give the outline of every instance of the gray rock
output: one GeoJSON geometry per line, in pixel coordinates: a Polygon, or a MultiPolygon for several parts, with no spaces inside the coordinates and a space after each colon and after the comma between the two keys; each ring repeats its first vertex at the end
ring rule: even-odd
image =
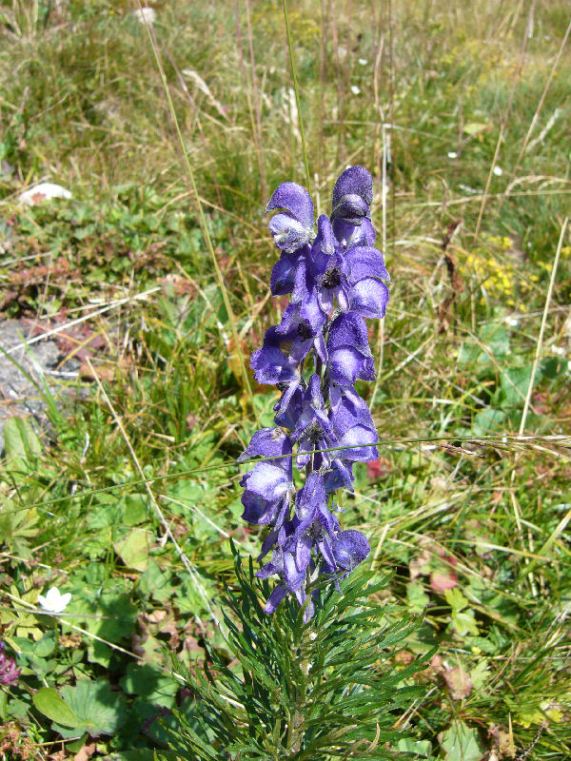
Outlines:
{"type": "Polygon", "coordinates": [[[0,353],[0,452],[4,449],[3,429],[6,420],[13,416],[32,418],[36,423],[36,427],[45,428],[48,423],[46,412],[46,405],[42,397],[41,389],[52,380],[50,373],[57,365],[60,353],[56,343],[47,338],[29,346],[22,347],[29,335],[29,327],[17,320],[0,321],[0,346],[4,351],[0,353]],[[9,351],[11,360],[3,353],[9,351]]]}

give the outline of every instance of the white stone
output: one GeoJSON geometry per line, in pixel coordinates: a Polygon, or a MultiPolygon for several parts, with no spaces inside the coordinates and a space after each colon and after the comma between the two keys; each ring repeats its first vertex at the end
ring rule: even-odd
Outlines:
{"type": "Polygon", "coordinates": [[[148,7],[145,7],[134,10],[133,13],[134,17],[142,24],[148,26],[153,26],[156,21],[157,15],[155,9],[148,7]]]}
{"type": "Polygon", "coordinates": [[[42,182],[30,188],[19,195],[18,200],[25,205],[32,206],[47,200],[58,198],[71,199],[72,195],[70,191],[63,187],[57,184],[49,182],[42,182]]]}

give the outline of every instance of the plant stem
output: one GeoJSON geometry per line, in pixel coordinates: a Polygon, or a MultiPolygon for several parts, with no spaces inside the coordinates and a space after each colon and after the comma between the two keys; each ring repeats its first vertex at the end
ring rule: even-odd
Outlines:
{"type": "Polygon", "coordinates": [[[293,710],[289,717],[286,741],[287,759],[295,759],[300,751],[304,735],[304,724],[305,708],[307,688],[307,676],[309,672],[310,664],[307,651],[307,645],[311,643],[308,627],[302,626],[301,633],[301,641],[298,647],[300,652],[299,667],[299,683],[295,688],[295,700],[293,710]]]}
{"type": "Polygon", "coordinates": [[[293,86],[295,95],[302,148],[302,152],[307,186],[309,191],[311,187],[311,177],[309,167],[303,120],[301,110],[301,103],[299,86],[297,78],[292,40],[287,8],[287,0],[283,0],[283,9],[287,40],[289,57],[293,86]]]}

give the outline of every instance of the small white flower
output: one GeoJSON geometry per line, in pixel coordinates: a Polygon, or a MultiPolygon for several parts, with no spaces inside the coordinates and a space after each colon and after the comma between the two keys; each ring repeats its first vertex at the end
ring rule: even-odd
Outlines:
{"type": "Polygon", "coordinates": [[[510,316],[505,319],[506,324],[511,327],[518,327],[519,323],[519,321],[516,317],[512,316],[510,316]]]}
{"type": "Polygon", "coordinates": [[[154,8],[148,7],[145,7],[134,10],[133,13],[134,17],[142,24],[148,26],[152,26],[156,21],[157,14],[154,8]]]}
{"type": "Polygon", "coordinates": [[[458,156],[457,152],[453,151],[451,151],[447,153],[449,159],[456,159],[458,156]]]}
{"type": "Polygon", "coordinates": [[[562,357],[566,355],[566,350],[565,348],[561,346],[553,345],[551,348],[552,353],[558,356],[562,356],[562,357]]]}
{"type": "Polygon", "coordinates": [[[52,586],[48,591],[46,595],[39,595],[38,599],[40,606],[45,612],[53,614],[60,614],[65,610],[71,599],[71,593],[61,594],[58,588],[52,586]]]}
{"type": "Polygon", "coordinates": [[[501,167],[499,166],[495,166],[493,170],[493,173],[494,175],[499,177],[503,175],[503,171],[501,167]]]}
{"type": "Polygon", "coordinates": [[[44,182],[36,185],[23,192],[19,195],[18,200],[25,205],[32,206],[47,200],[54,198],[72,199],[72,195],[70,191],[63,187],[57,184],[49,182],[44,182]]]}
{"type": "Polygon", "coordinates": [[[351,89],[352,94],[357,95],[359,95],[361,91],[359,87],[355,85],[353,85],[352,84],[351,89]]]}
{"type": "Polygon", "coordinates": [[[368,62],[367,59],[363,58],[360,58],[359,57],[358,62],[361,66],[366,66],[368,62]]]}

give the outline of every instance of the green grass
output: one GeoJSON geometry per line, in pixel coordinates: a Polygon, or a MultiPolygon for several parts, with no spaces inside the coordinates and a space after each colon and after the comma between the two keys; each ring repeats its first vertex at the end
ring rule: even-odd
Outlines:
{"type": "MultiPolygon", "coordinates": [[[[48,431],[36,436],[28,424],[11,430],[0,480],[0,633],[18,654],[25,686],[0,693],[1,742],[8,758],[51,758],[62,746],[47,717],[33,707],[32,692],[43,685],[71,691],[82,678],[111,683],[118,703],[97,743],[98,754],[162,746],[153,716],[176,701],[168,651],[188,668],[203,658],[205,640],[225,652],[212,621],[225,588],[235,581],[229,536],[246,556],[256,556],[260,536],[242,524],[236,459],[260,420],[269,424],[274,397],[268,388],[254,388],[255,415],[240,367],[279,313],[266,285],[275,254],[262,212],[269,193],[279,181],[305,179],[281,2],[225,4],[160,2],[155,32],[222,280],[213,269],[147,32],[128,14],[130,4],[79,0],[21,15],[35,3],[0,3],[0,158],[12,168],[0,175],[0,267],[5,317],[37,318],[53,326],[93,312],[65,349],[80,359],[82,378],[60,380],[72,392],[48,431]],[[16,197],[27,183],[47,177],[73,190],[74,200],[23,210],[16,197]],[[57,624],[33,612],[38,594],[53,584],[73,594],[69,617],[57,624]],[[137,678],[137,659],[150,671],[152,679],[137,678]],[[82,345],[98,336],[97,349],[82,345]]],[[[569,53],[558,54],[569,21],[565,2],[518,3],[400,0],[391,4],[328,2],[289,2],[288,7],[310,172],[321,207],[327,209],[332,179],[349,163],[365,164],[375,174],[375,218],[394,282],[382,339],[372,334],[381,371],[373,411],[383,441],[381,474],[374,478],[362,468],[355,497],[346,499],[346,521],[366,532],[373,548],[372,568],[389,581],[381,599],[423,622],[406,646],[413,655],[437,645],[439,657],[415,679],[424,693],[402,720],[435,758],[462,761],[452,739],[462,733],[466,761],[482,758],[565,759],[571,753],[568,661],[569,551],[564,539],[569,519],[570,233],[561,242],[558,269],[552,270],[569,206],[569,53]],[[383,164],[386,168],[386,211],[381,210],[383,164]]],[[[65,741],[69,759],[89,737],[65,741]]]]}

